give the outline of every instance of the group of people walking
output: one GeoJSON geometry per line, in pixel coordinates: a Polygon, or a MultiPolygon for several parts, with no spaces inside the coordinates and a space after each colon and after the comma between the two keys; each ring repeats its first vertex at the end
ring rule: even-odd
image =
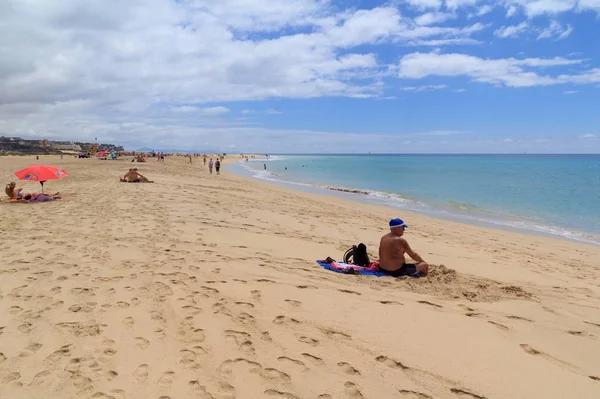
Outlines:
{"type": "MultiPolygon", "coordinates": [[[[222,158],[217,158],[217,159],[214,163],[212,158],[209,159],[208,165],[209,173],[212,174],[213,172],[213,166],[215,170],[217,175],[220,175],[221,161],[222,158]]],[[[205,166],[207,162],[207,158],[205,155],[204,160],[204,164],[205,166]]]]}

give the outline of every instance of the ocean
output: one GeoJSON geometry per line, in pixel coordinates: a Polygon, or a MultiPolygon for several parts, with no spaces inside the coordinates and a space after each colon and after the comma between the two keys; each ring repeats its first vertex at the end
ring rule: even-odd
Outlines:
{"type": "Polygon", "coordinates": [[[348,197],[360,201],[399,208],[398,215],[402,216],[401,208],[453,220],[559,237],[600,245],[600,155],[286,155],[240,162],[235,169],[240,173],[305,190],[326,192],[348,197]],[[350,193],[335,191],[349,189],[360,193],[350,193]]]}

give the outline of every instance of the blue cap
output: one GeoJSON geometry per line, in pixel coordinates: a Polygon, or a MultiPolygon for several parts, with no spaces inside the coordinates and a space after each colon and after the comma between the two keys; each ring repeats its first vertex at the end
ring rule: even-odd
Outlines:
{"type": "Polygon", "coordinates": [[[389,223],[390,229],[401,227],[407,228],[408,227],[407,225],[402,219],[398,218],[393,218],[395,219],[391,219],[389,223]]]}

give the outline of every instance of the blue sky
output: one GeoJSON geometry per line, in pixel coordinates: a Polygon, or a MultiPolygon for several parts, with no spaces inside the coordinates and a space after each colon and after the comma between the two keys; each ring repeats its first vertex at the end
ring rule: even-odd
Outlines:
{"type": "Polygon", "coordinates": [[[55,139],[88,140],[95,138],[135,148],[140,147],[275,153],[306,152],[544,152],[600,152],[600,45],[600,0],[430,0],[362,1],[307,0],[295,2],[275,2],[267,0],[177,0],[87,1],[84,8],[77,0],[33,1],[0,4],[0,93],[0,134],[55,139]]]}

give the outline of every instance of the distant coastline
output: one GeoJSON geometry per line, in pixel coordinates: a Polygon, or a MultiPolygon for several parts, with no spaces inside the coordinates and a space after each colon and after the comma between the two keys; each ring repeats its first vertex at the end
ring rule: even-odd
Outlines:
{"type": "Polygon", "coordinates": [[[121,152],[124,150],[122,146],[117,146],[112,144],[68,141],[54,141],[43,139],[24,139],[20,137],[12,137],[0,136],[0,156],[15,155],[19,156],[32,155],[51,155],[89,153],[99,151],[112,151],[121,152]]]}

